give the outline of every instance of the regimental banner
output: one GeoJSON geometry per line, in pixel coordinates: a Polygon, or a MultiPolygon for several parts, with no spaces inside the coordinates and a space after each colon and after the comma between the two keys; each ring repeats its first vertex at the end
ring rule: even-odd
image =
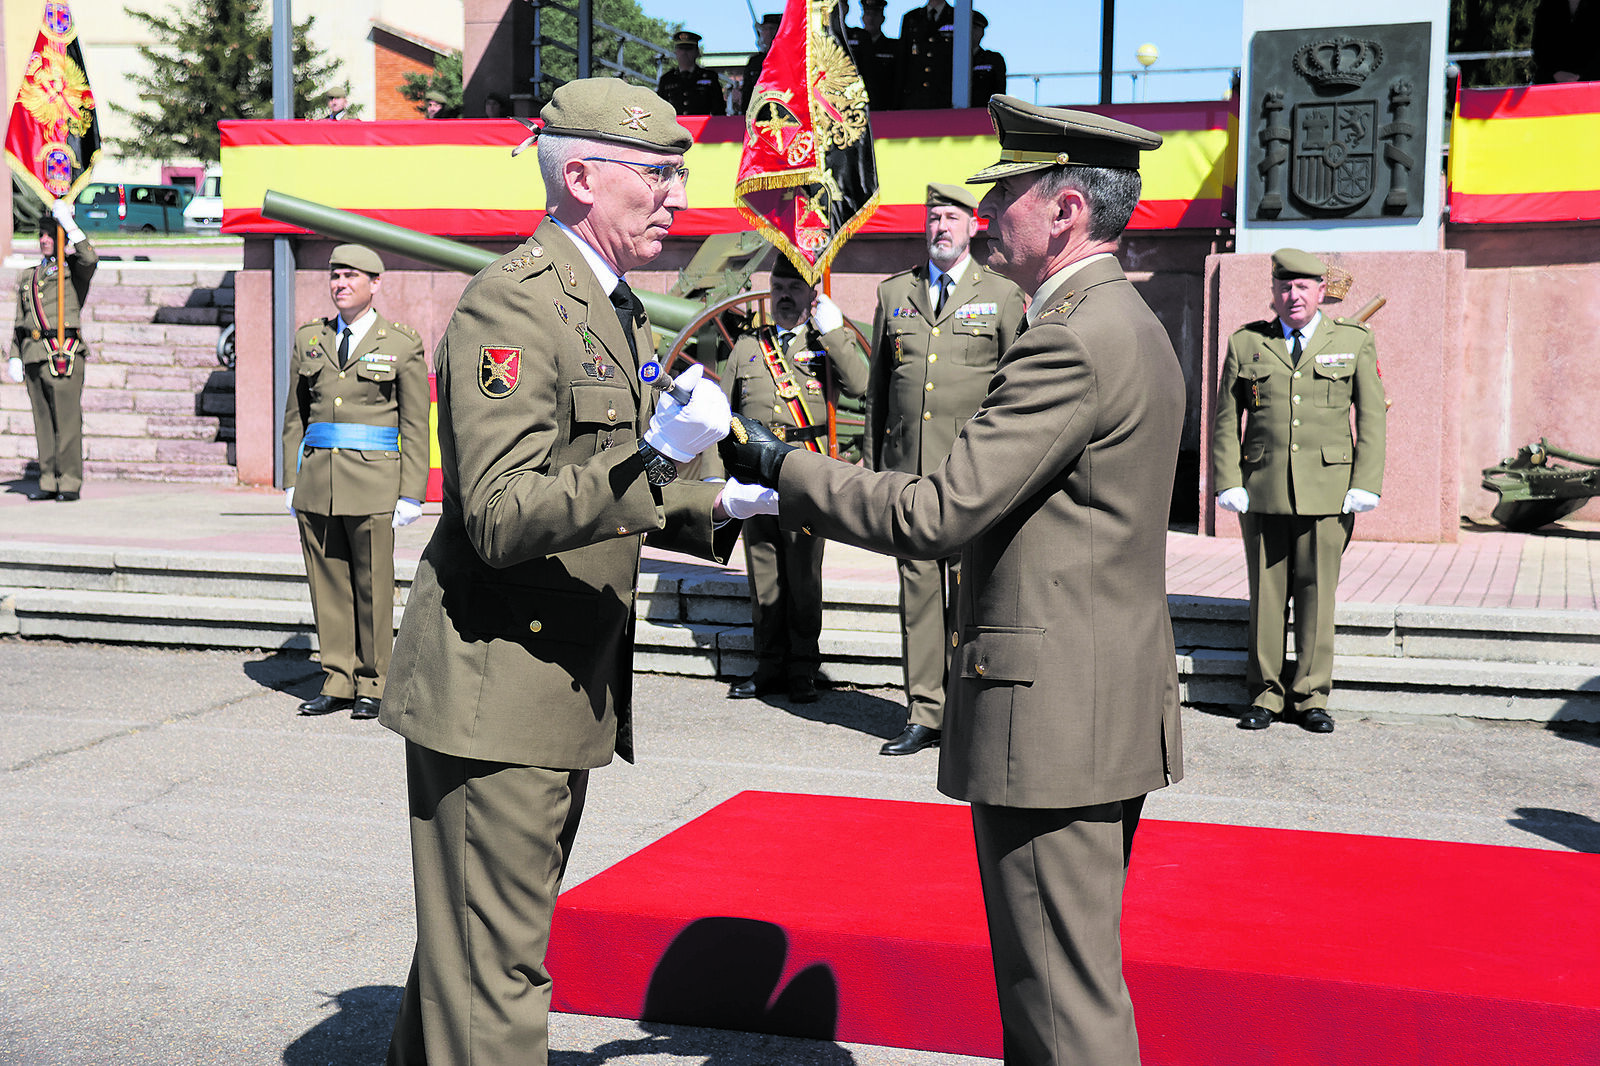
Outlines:
{"type": "Polygon", "coordinates": [[[808,283],[816,285],[849,236],[865,223],[878,203],[878,182],[865,86],[846,45],[843,18],[836,0],[787,0],[785,13],[750,98],[745,117],[746,132],[734,190],[737,207],[752,224],[791,261],[808,283]]]}
{"type": "Polygon", "coordinates": [[[24,66],[16,99],[11,109],[5,143],[8,165],[47,204],[56,199],[73,199],[90,178],[90,171],[100,151],[96,104],[84,66],[76,28],[68,3],[45,2],[40,31],[24,66]]]}
{"type": "MultiPolygon", "coordinates": [[[[221,123],[225,232],[245,235],[304,232],[260,215],[263,195],[268,188],[438,236],[507,237],[531,233],[543,216],[544,195],[532,149],[513,160],[509,151],[527,137],[527,129],[509,118],[422,121],[226,121],[221,123]]],[[[1129,229],[1217,229],[1231,227],[1239,130],[1237,107],[1231,100],[1080,108],[1160,133],[1164,144],[1141,158],[1143,196],[1129,229]]],[[[925,186],[930,181],[960,182],[995,161],[999,149],[987,110],[982,109],[880,112],[870,119],[879,180],[879,205],[857,232],[864,234],[901,235],[921,233],[925,224],[925,186]]],[[[685,116],[679,120],[696,138],[687,160],[695,175],[687,190],[690,207],[678,213],[672,234],[689,237],[747,231],[751,225],[735,204],[734,189],[747,129],[743,117],[685,116]]]]}
{"type": "Polygon", "coordinates": [[[1508,88],[1459,90],[1451,128],[1448,162],[1450,221],[1455,224],[1556,222],[1600,219],[1600,83],[1584,82],[1508,88]]]}

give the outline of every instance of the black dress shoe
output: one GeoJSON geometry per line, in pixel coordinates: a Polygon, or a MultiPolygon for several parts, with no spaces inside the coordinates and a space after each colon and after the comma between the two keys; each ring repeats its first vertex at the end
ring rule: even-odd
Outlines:
{"type": "Polygon", "coordinates": [[[787,695],[790,702],[799,703],[812,703],[818,700],[818,691],[812,678],[808,676],[793,678],[789,679],[787,695]]]}
{"type": "Polygon", "coordinates": [[[31,501],[42,501],[55,499],[58,494],[54,491],[48,491],[40,489],[36,489],[27,493],[27,498],[31,501]]]}
{"type": "Polygon", "coordinates": [[[880,749],[881,755],[909,755],[926,748],[939,746],[942,736],[942,730],[930,728],[920,724],[908,724],[899,736],[885,743],[880,749]]]}
{"type": "Polygon", "coordinates": [[[381,701],[377,698],[366,696],[360,696],[355,699],[352,708],[350,717],[354,720],[368,720],[378,718],[380,711],[381,701]]]}
{"type": "Polygon", "coordinates": [[[76,491],[61,491],[54,496],[58,502],[74,502],[80,500],[80,493],[76,491]]]}
{"type": "Polygon", "coordinates": [[[1268,728],[1272,721],[1272,713],[1265,708],[1251,705],[1240,717],[1237,724],[1239,729],[1252,730],[1259,730],[1268,728]]]}
{"type": "Polygon", "coordinates": [[[1334,721],[1324,708],[1315,708],[1303,712],[1300,716],[1300,724],[1305,730],[1316,733],[1331,733],[1335,727],[1334,721]]]}
{"type": "Polygon", "coordinates": [[[300,704],[298,710],[300,715],[312,716],[333,713],[351,707],[354,701],[348,698],[340,698],[322,694],[300,704]]]}
{"type": "Polygon", "coordinates": [[[779,686],[779,680],[775,677],[767,677],[759,673],[732,684],[728,692],[728,698],[735,699],[747,699],[769,694],[776,692],[779,686]]]}

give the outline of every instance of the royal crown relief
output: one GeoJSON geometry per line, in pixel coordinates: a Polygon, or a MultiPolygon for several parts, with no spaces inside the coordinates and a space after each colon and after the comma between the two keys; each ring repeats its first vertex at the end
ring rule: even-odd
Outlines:
{"type": "Polygon", "coordinates": [[[1426,92],[1415,93],[1414,86],[1427,84],[1428,24],[1410,24],[1341,30],[1258,33],[1252,49],[1254,83],[1259,89],[1253,170],[1257,179],[1250,218],[1267,221],[1318,218],[1418,217],[1421,212],[1421,193],[1417,162],[1419,119],[1426,114],[1426,92]]]}

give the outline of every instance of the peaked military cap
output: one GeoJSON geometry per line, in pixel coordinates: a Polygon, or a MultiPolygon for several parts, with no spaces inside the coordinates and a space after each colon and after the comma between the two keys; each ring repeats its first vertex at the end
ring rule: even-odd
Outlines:
{"type": "Polygon", "coordinates": [[[1160,135],[1132,125],[1087,112],[1036,105],[1009,96],[994,95],[987,106],[1001,146],[1001,159],[967,180],[968,184],[998,181],[1009,176],[1066,165],[1138,170],[1141,152],[1155,149],[1163,142],[1160,135]]]}
{"type": "Polygon", "coordinates": [[[1328,273],[1328,267],[1321,259],[1309,253],[1293,248],[1282,248],[1272,254],[1273,277],[1279,279],[1308,278],[1322,278],[1328,273]]]}
{"type": "Polygon", "coordinates": [[[700,34],[687,30],[681,30],[673,34],[672,41],[675,46],[697,46],[702,38],[700,34]]]}
{"type": "Polygon", "coordinates": [[[368,247],[356,244],[344,244],[335,247],[330,255],[329,264],[330,270],[342,266],[358,270],[371,275],[380,275],[384,270],[384,265],[379,255],[368,247]]]}
{"type": "Polygon", "coordinates": [[[926,207],[949,205],[960,207],[975,215],[978,207],[978,197],[964,186],[941,183],[928,183],[926,190],[926,207]]]}
{"type": "Polygon", "coordinates": [[[988,25],[988,20],[982,13],[974,10],[971,16],[973,24],[978,27],[986,29],[988,25]]]}
{"type": "Polygon", "coordinates": [[[777,28],[781,25],[782,13],[769,13],[762,15],[761,24],[777,28]]]}
{"type": "Polygon", "coordinates": [[[543,134],[575,137],[619,144],[659,152],[682,154],[693,145],[693,134],[677,122],[677,113],[668,103],[649,89],[608,76],[568,81],[556,89],[540,113],[543,134]]]}
{"type": "Polygon", "coordinates": [[[888,0],[863,0],[862,5],[864,10],[877,10],[882,11],[886,6],[888,0]]]}

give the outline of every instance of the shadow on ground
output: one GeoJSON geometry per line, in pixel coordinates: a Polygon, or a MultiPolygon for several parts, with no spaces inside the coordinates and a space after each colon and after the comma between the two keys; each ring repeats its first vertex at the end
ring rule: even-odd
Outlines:
{"type": "Polygon", "coordinates": [[[312,661],[308,652],[297,650],[271,652],[266,658],[245,661],[243,671],[248,678],[267,689],[288,694],[299,700],[310,699],[320,693],[323,674],[320,666],[312,661]]]}
{"type": "Polygon", "coordinates": [[[1507,819],[1507,824],[1551,841],[1574,851],[1600,855],[1600,821],[1578,813],[1556,809],[1523,807],[1516,810],[1514,817],[1507,819]]]}
{"type": "Polygon", "coordinates": [[[336,1009],[334,1013],[298,1038],[284,1050],[283,1066],[326,1066],[331,1062],[343,1066],[380,1066],[384,1062],[403,990],[394,985],[368,985],[328,995],[328,1003],[336,1009]]]}

